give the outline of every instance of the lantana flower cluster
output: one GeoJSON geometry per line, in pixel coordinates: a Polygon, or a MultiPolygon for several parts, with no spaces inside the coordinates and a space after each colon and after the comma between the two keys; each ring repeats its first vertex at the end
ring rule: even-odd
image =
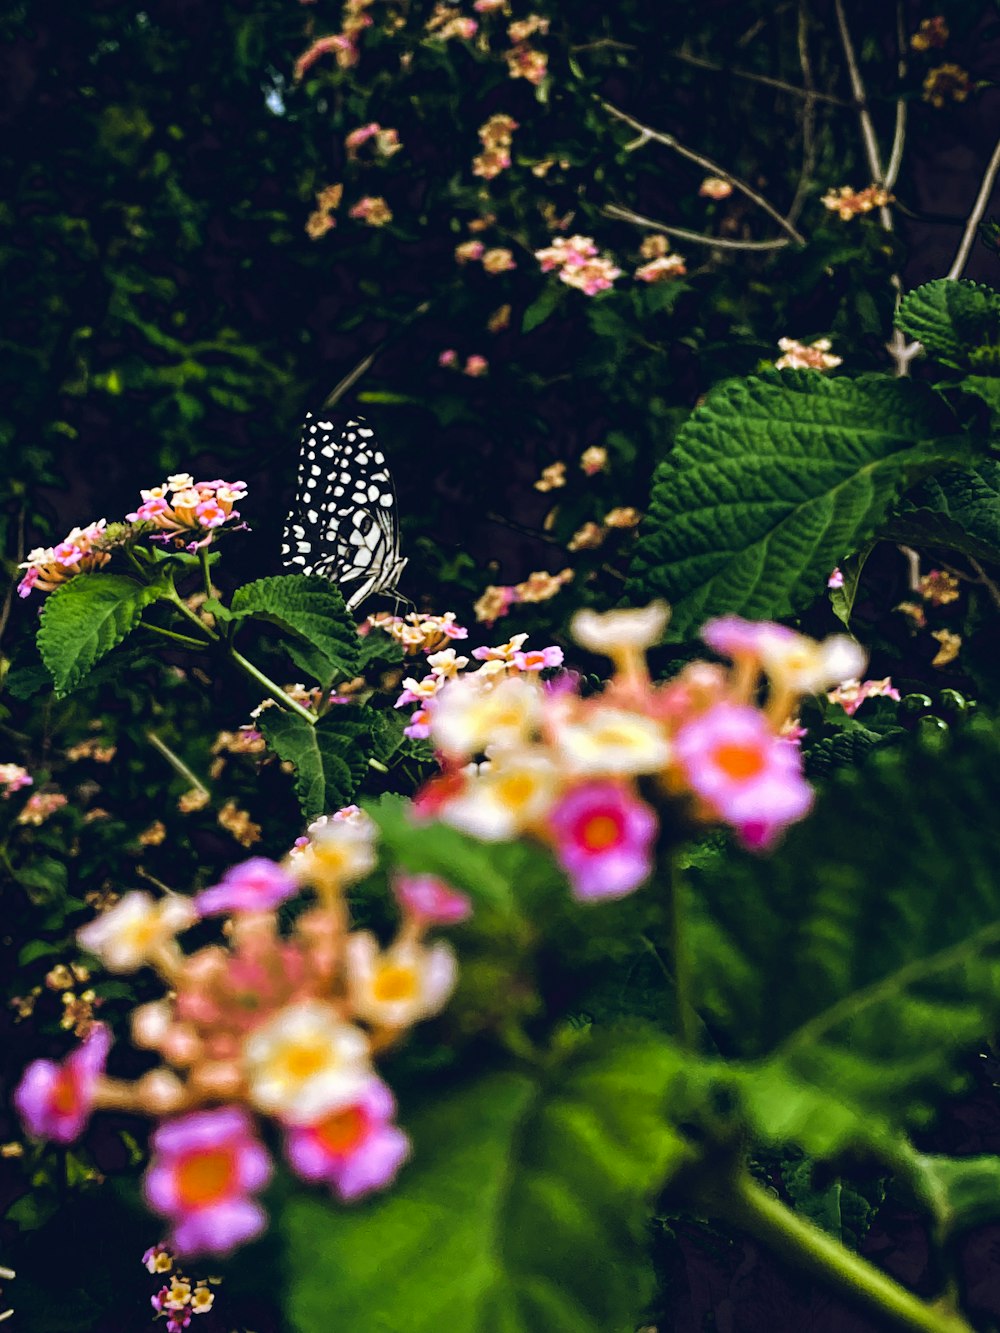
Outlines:
{"type": "Polygon", "coordinates": [[[858,191],[849,186],[844,186],[828,191],[821,199],[822,204],[829,210],[837,213],[841,220],[848,221],[858,216],[886,206],[893,201],[893,196],[883,188],[874,184],[858,191]]]}
{"type": "Polygon", "coordinates": [[[477,131],[483,150],[473,159],[472,173],[484,179],[493,179],[512,165],[510,152],[513,134],[520,126],[513,117],[503,113],[495,113],[477,131]]]}
{"type": "Polygon", "coordinates": [[[414,798],[414,810],[489,842],[531,836],[550,848],[579,899],[614,898],[636,890],[650,874],[661,806],[680,828],[727,824],[747,848],[764,850],[812,807],[813,792],[804,778],[800,748],[788,738],[801,697],[860,674],[866,658],[854,640],[840,635],[819,643],[779,625],[727,617],[706,624],[702,638],[729,666],[696,660],[668,683],[651,681],[645,651],[661,639],[669,613],[662,602],[642,609],[601,614],[581,610],[573,620],[574,635],[583,648],[612,657],[615,672],[603,692],[583,698],[571,673],[542,684],[536,671],[516,668],[524,647],[480,651],[483,668],[414,689],[443,769],[414,798]]]}
{"type": "MultiPolygon", "coordinates": [[[[151,539],[193,552],[210,544],[220,528],[236,528],[241,516],[235,506],[247,496],[246,482],[218,480],[196,482],[188,472],[172,475],[158,486],[140,492],[142,502],[135,511],[126,515],[126,524],[141,525],[140,535],[150,534],[151,539]]],[[[124,543],[136,531],[118,523],[110,532],[104,518],[83,528],[76,528],[54,548],[36,548],[19,567],[26,571],[18,585],[19,596],[27,597],[33,589],[49,593],[73,577],[100,569],[110,561],[113,547],[124,543]]]]}
{"type": "Polygon", "coordinates": [[[403,146],[399,138],[398,131],[393,128],[383,128],[379,122],[371,122],[348,133],[345,138],[345,148],[349,160],[356,160],[360,149],[367,143],[371,143],[376,159],[384,161],[401,150],[403,146]]]}
{"type": "Polygon", "coordinates": [[[567,567],[555,574],[544,571],[534,571],[523,581],[515,585],[488,585],[473,607],[478,622],[489,624],[508,614],[512,606],[519,602],[538,603],[550,600],[575,577],[575,572],[567,567]]]}
{"type": "Polygon", "coordinates": [[[947,62],[929,71],[924,80],[922,90],[922,99],[940,110],[948,100],[960,103],[967,99],[973,87],[971,78],[966,70],[953,62],[947,62]]]}
{"type": "Polygon", "coordinates": [[[832,341],[828,338],[818,339],[808,345],[788,337],[783,337],[777,342],[782,354],[775,362],[776,369],[810,369],[822,371],[834,368],[842,363],[842,358],[831,353],[832,341]]]}
{"type": "Polygon", "coordinates": [[[106,1074],[112,1034],[104,1023],[94,1023],[85,1041],[60,1064],[43,1058],[29,1065],[14,1097],[28,1133],[66,1144],[80,1137],[95,1107],[146,1113],[158,1119],[144,1182],[145,1200],[170,1224],[165,1243],[174,1254],[226,1253],[263,1231],[267,1218],[257,1196],[272,1176],[272,1162],[258,1132],[259,1115],[276,1121],[291,1170],[347,1202],[388,1185],[410,1152],[409,1139],[396,1124],[393,1094],[376,1072],[375,1062],[418,1022],[440,1012],[455,986],[458,965],[450,944],[427,939],[433,928],[459,920],[471,910],[462,895],[432,876],[399,877],[394,885],[401,921],[395,936],[385,948],[371,932],[353,929],[344,891],[375,868],[375,825],[359,811],[350,810],[314,826],[281,864],[258,856],[231,868],[218,883],[192,898],[132,891],[79,932],[79,943],[115,974],[155,969],[167,988],[163,998],[142,1004],[131,1015],[132,1043],[159,1056],[160,1064],[132,1083],[106,1074]],[[191,926],[217,917],[226,919],[221,939],[186,953],[177,937],[191,926]],[[296,898],[294,925],[282,930],[277,911],[296,898]]]}
{"type": "Polygon", "coordinates": [[[591,296],[610,288],[622,272],[608,257],[601,257],[592,238],[579,235],[568,237],[554,237],[549,246],[535,252],[535,257],[539,262],[542,272],[558,271],[559,280],[591,296]]]}
{"type": "Polygon", "coordinates": [[[0,787],[4,788],[0,796],[5,799],[25,787],[33,785],[34,780],[27,769],[14,763],[2,763],[0,767],[0,787]]]}
{"type": "Polygon", "coordinates": [[[435,615],[412,612],[402,617],[388,613],[378,613],[368,616],[359,631],[365,636],[372,629],[382,630],[402,645],[407,655],[414,656],[420,653],[429,654],[447,646],[450,641],[467,639],[469,630],[457,623],[454,612],[447,612],[442,615],[435,615]]]}
{"type": "Polygon", "coordinates": [[[207,1314],[215,1306],[215,1295],[211,1285],[218,1285],[221,1279],[193,1279],[178,1267],[174,1257],[166,1245],[158,1244],[147,1249],[141,1259],[149,1274],[162,1278],[169,1278],[149,1300],[157,1319],[165,1319],[165,1333],[182,1333],[191,1326],[192,1316],[207,1314]]]}

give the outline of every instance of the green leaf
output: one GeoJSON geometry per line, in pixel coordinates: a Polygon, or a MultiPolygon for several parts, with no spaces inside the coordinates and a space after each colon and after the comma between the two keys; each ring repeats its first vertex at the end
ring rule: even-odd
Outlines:
{"type": "Polygon", "coordinates": [[[831,773],[812,816],[768,859],[741,856],[701,876],[692,901],[691,932],[698,1006],[726,1049],[745,1058],[745,1091],[758,1132],[768,1139],[794,1141],[816,1157],[853,1145],[884,1146],[904,1130],[927,1123],[939,1098],[962,1087],[961,1060],[1000,1019],[1000,877],[996,860],[993,781],[1000,758],[1000,741],[985,722],[877,751],[859,768],[831,773]]]}
{"type": "Polygon", "coordinates": [[[827,379],[816,372],[771,372],[743,381],[730,381],[713,390],[678,433],[675,448],[656,470],[649,513],[642,526],[626,594],[634,602],[665,595],[674,608],[669,634],[678,640],[690,635],[707,617],[735,611],[750,618],[787,616],[812,602],[845,551],[857,550],[868,541],[903,487],[942,464],[963,460],[969,449],[944,401],[925,385],[878,376],[827,379]]]}
{"type": "Polygon", "coordinates": [[[287,1205],[282,1219],[290,1278],[289,1307],[294,1333],[324,1333],[339,1327],[377,1333],[521,1333],[617,1333],[637,1322],[652,1284],[643,1237],[649,1199],[686,1158],[687,1149],[662,1116],[670,1082],[681,1060],[669,1046],[644,1037],[608,1035],[604,1040],[585,1041],[546,1072],[488,1074],[457,1088],[440,1089],[420,1112],[403,1120],[414,1141],[413,1157],[390,1192],[376,1202],[344,1209],[326,1199],[298,1195],[287,1205]]]}
{"type": "Polygon", "coordinates": [[[919,547],[940,546],[988,562],[1000,562],[1000,463],[985,458],[968,469],[949,469],[927,479],[906,496],[882,531],[891,539],[919,547]]]}
{"type": "Polygon", "coordinates": [[[870,541],[858,552],[842,560],[839,567],[843,577],[843,584],[838,588],[829,588],[829,596],[832,610],[839,620],[848,628],[864,566],[876,543],[870,541]]]}
{"type": "Polygon", "coordinates": [[[145,585],[125,576],[97,572],[78,576],[48,595],[43,608],[37,642],[40,654],[52,678],[58,697],[64,697],[79,685],[98,661],[124,640],[139,625],[143,609],[168,594],[167,586],[160,583],[145,585]]]}
{"type": "Polygon", "coordinates": [[[943,1233],[950,1234],[1000,1219],[1000,1156],[980,1155],[960,1158],[914,1153],[908,1163],[910,1168],[908,1182],[930,1206],[943,1233]]]}
{"type": "Polygon", "coordinates": [[[370,719],[360,710],[336,707],[314,725],[297,715],[273,706],[260,713],[258,724],[269,747],[284,761],[292,763],[295,768],[295,789],[305,820],[313,820],[321,814],[331,813],[353,801],[367,770],[371,735],[370,719]]]}
{"type": "MultiPolygon", "coordinates": [[[[904,297],[897,315],[896,324],[906,336],[921,341],[929,355],[944,364],[959,369],[970,369],[982,362],[982,351],[997,345],[1000,328],[1000,294],[988,287],[966,280],[937,279],[914,290],[904,297]]],[[[980,365],[986,374],[991,372],[980,365]]]]}
{"type": "Polygon", "coordinates": [[[354,621],[346,610],[339,588],[321,576],[285,575],[265,578],[239,588],[232,597],[230,615],[234,618],[250,617],[275,624],[293,639],[288,648],[296,664],[309,669],[314,678],[325,684],[335,678],[351,679],[356,674],[359,657],[359,641],[354,621]]]}
{"type": "Polygon", "coordinates": [[[542,324],[552,315],[561,302],[564,292],[555,282],[548,282],[533,302],[526,308],[522,320],[522,333],[529,333],[542,324]]]}

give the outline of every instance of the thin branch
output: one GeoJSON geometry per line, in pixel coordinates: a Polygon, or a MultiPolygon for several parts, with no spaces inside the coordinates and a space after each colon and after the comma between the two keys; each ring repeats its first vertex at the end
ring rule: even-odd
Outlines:
{"type": "Polygon", "coordinates": [[[815,134],[816,112],[816,95],[808,41],[809,19],[806,0],[799,0],[797,23],[797,42],[800,65],[806,97],[802,115],[802,164],[798,184],[787,214],[788,221],[794,225],[804,205],[816,164],[816,145],[815,134]]]}
{"type": "Polygon", "coordinates": [[[662,144],[726,181],[749,198],[774,219],[790,238],[800,245],[806,245],[805,237],[774,206],[747,183],[710,159],[680,143],[673,135],[650,128],[606,101],[599,103],[606,112],[637,130],[643,140],[652,140],[662,144]]]}
{"type": "Polygon", "coordinates": [[[207,797],[211,795],[210,791],[207,787],[175,752],[153,731],[149,730],[146,734],[146,739],[183,778],[190,783],[192,789],[207,797]]]}
{"type": "Polygon", "coordinates": [[[668,53],[675,59],[694,66],[733,77],[775,88],[804,100],[819,100],[838,106],[848,108],[852,106],[851,102],[831,94],[797,86],[775,77],[729,67],[693,54],[684,50],[677,50],[668,53]]]}
{"type": "MultiPolygon", "coordinates": [[[[846,21],[842,0],[834,0],[834,7],[842,46],[847,63],[852,92],[860,123],[865,153],[873,183],[884,187],[886,177],[881,164],[880,152],[874,126],[867,104],[866,92],[858,64],[852,39],[846,21]]],[[[886,230],[892,231],[892,223],[890,215],[887,222],[883,217],[882,223],[886,230]]],[[[888,210],[883,207],[880,214],[888,214],[888,210]]]]}
{"type": "Polygon", "coordinates": [[[769,251],[782,248],[790,244],[788,237],[781,237],[760,241],[733,240],[695,232],[656,221],[617,204],[609,204],[600,209],[603,215],[695,244],[701,244],[720,249],[743,251],[769,251]]]}
{"type": "Polygon", "coordinates": [[[885,174],[885,189],[891,189],[898,177],[901,166],[905,141],[908,104],[907,100],[902,94],[902,86],[907,70],[907,42],[905,5],[904,0],[897,0],[896,15],[896,35],[898,56],[897,65],[897,76],[900,88],[896,103],[896,115],[894,133],[889,162],[885,174]]]}
{"type": "Polygon", "coordinates": [[[949,281],[959,278],[968,260],[975,235],[990,199],[1000,166],[1000,140],[998,140],[983,177],[978,194],[968,218],[958,251],[946,277],[949,281]]]}
{"type": "Polygon", "coordinates": [[[982,565],[975,559],[969,556],[969,562],[978,577],[976,581],[986,589],[995,608],[1000,610],[1000,589],[997,585],[986,573],[982,565]]]}

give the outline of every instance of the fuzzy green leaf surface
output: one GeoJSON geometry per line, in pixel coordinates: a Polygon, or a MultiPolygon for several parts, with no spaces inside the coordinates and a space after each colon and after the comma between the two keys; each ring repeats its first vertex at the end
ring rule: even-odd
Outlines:
{"type": "Polygon", "coordinates": [[[335,708],[313,725],[298,715],[274,707],[265,709],[257,722],[269,747],[284,761],[292,763],[295,769],[295,787],[304,818],[311,821],[321,814],[331,813],[352,802],[366,773],[371,736],[370,721],[353,709],[335,708]]]}
{"type": "Polygon", "coordinates": [[[966,370],[981,366],[984,351],[993,347],[1000,341],[1000,294],[988,287],[968,280],[937,279],[915,289],[904,297],[895,322],[905,335],[921,342],[929,356],[945,365],[966,370]]]}
{"type": "Polygon", "coordinates": [[[947,470],[925,480],[905,497],[896,513],[888,520],[885,531],[892,539],[919,547],[939,546],[992,563],[1000,562],[1000,463],[984,458],[969,468],[947,470]]]}
{"type": "Polygon", "coordinates": [[[273,623],[291,637],[290,650],[296,663],[325,684],[335,677],[350,678],[356,674],[359,657],[359,640],[354,622],[346,609],[340,589],[323,577],[303,575],[286,575],[265,578],[243,586],[233,594],[229,615],[239,618],[251,617],[273,623]]]}
{"type": "Polygon", "coordinates": [[[143,609],[167,595],[164,584],[145,585],[125,576],[95,572],[74,578],[47,596],[42,612],[37,642],[40,655],[53,681],[57,695],[63,697],[79,686],[97,662],[124,640],[139,625],[143,609]]]}
{"type": "Polygon", "coordinates": [[[963,1084],[961,1061],[1000,1020],[1000,872],[997,865],[993,781],[1000,758],[1000,744],[985,722],[950,735],[939,733],[873,753],[859,769],[832,772],[811,816],[768,858],[739,857],[699,877],[691,925],[697,1004],[727,1051],[747,1061],[745,1091],[759,1132],[775,1141],[792,1140],[817,1157],[854,1144],[885,1146],[902,1130],[926,1124],[941,1096],[957,1092],[963,1084]]]}
{"type": "Polygon", "coordinates": [[[688,1150],[663,1117],[669,1084],[681,1061],[674,1049],[651,1038],[608,1033],[606,1039],[586,1041],[545,1071],[486,1074],[462,1086],[439,1089],[417,1114],[401,1118],[413,1141],[413,1156],[390,1191],[376,1201],[344,1208],[324,1197],[297,1195],[288,1203],[282,1219],[289,1272],[289,1312],[294,1333],[327,1333],[332,1328],[362,1329],[370,1333],[540,1333],[614,1333],[638,1323],[652,1280],[643,1242],[650,1198],[686,1159],[688,1150]]]}
{"type": "Polygon", "coordinates": [[[728,381],[713,391],[680,430],[674,448],[655,473],[649,511],[642,526],[625,594],[635,603],[662,595],[674,605],[669,637],[687,638],[708,616],[735,612],[750,618],[787,616],[816,600],[830,572],[846,552],[863,547],[903,489],[929,471],[966,457],[969,447],[944,401],[925,385],[878,376],[826,379],[814,371],[773,372],[741,381],[728,381]]]}

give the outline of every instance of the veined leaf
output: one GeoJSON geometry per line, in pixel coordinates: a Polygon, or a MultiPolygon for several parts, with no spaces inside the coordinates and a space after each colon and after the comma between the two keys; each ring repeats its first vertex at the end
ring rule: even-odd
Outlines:
{"type": "Polygon", "coordinates": [[[289,650],[295,661],[325,685],[336,677],[350,679],[356,674],[359,657],[359,640],[354,622],[346,610],[340,589],[320,576],[293,575],[268,577],[243,586],[234,593],[230,608],[231,618],[251,617],[273,623],[290,636],[289,650]]]}
{"type": "Polygon", "coordinates": [[[890,538],[920,547],[941,546],[990,563],[1000,562],[1000,463],[985,459],[966,469],[949,469],[927,479],[905,497],[895,514],[888,520],[883,531],[890,538]]]}
{"type": "Polygon", "coordinates": [[[936,279],[905,295],[895,321],[904,334],[921,342],[930,356],[943,364],[960,369],[982,368],[983,352],[1000,342],[1000,294],[988,287],[968,280],[936,279]]]}
{"type": "Polygon", "coordinates": [[[360,710],[345,707],[335,708],[313,725],[301,717],[276,707],[266,709],[260,714],[258,725],[268,745],[281,759],[294,764],[296,791],[304,817],[307,821],[332,812],[352,802],[366,773],[371,734],[369,721],[360,710]]]}
{"type": "Polygon", "coordinates": [[[494,1073],[456,1089],[440,1089],[416,1116],[403,1118],[414,1143],[413,1157],[390,1192],[375,1202],[347,1208],[316,1197],[297,1196],[285,1207],[283,1225],[290,1276],[289,1307],[294,1333],[324,1333],[340,1327],[376,1333],[554,1333],[617,1333],[636,1322],[652,1283],[642,1239],[648,1203],[656,1190],[686,1161],[688,1150],[663,1115],[670,1081],[682,1058],[663,1042],[627,1034],[613,1042],[610,1035],[586,1042],[544,1074],[494,1073]]]}
{"type": "Polygon", "coordinates": [[[626,595],[634,602],[664,595],[674,606],[669,635],[682,640],[709,616],[735,611],[750,618],[787,616],[815,599],[843,552],[859,549],[872,535],[901,490],[927,472],[966,457],[970,448],[943,400],[925,385],[877,376],[826,379],[814,371],[775,372],[718,386],[681,429],[674,448],[655,473],[649,512],[641,529],[626,595]]]}
{"type": "Polygon", "coordinates": [[[841,561],[839,567],[843,576],[843,581],[840,587],[830,588],[829,595],[832,610],[839,620],[849,629],[851,617],[865,563],[874,548],[875,542],[869,542],[859,551],[841,561]]]}
{"type": "Polygon", "coordinates": [[[58,696],[63,697],[79,685],[98,661],[119,644],[139,625],[143,609],[167,594],[163,584],[145,585],[125,576],[96,572],[77,576],[47,596],[42,612],[36,645],[51,676],[58,696]]]}
{"type": "Polygon", "coordinates": [[[692,937],[698,1005],[727,1048],[747,1059],[744,1090],[759,1132],[776,1140],[794,1140],[815,1157],[836,1152],[848,1144],[884,1144],[900,1130],[926,1123],[942,1093],[955,1093],[963,1086],[959,1062],[1000,1019],[1000,871],[997,864],[993,789],[1000,743],[985,722],[941,739],[941,733],[873,754],[860,769],[832,773],[813,813],[768,859],[741,857],[703,875],[692,898],[692,937]]]}

